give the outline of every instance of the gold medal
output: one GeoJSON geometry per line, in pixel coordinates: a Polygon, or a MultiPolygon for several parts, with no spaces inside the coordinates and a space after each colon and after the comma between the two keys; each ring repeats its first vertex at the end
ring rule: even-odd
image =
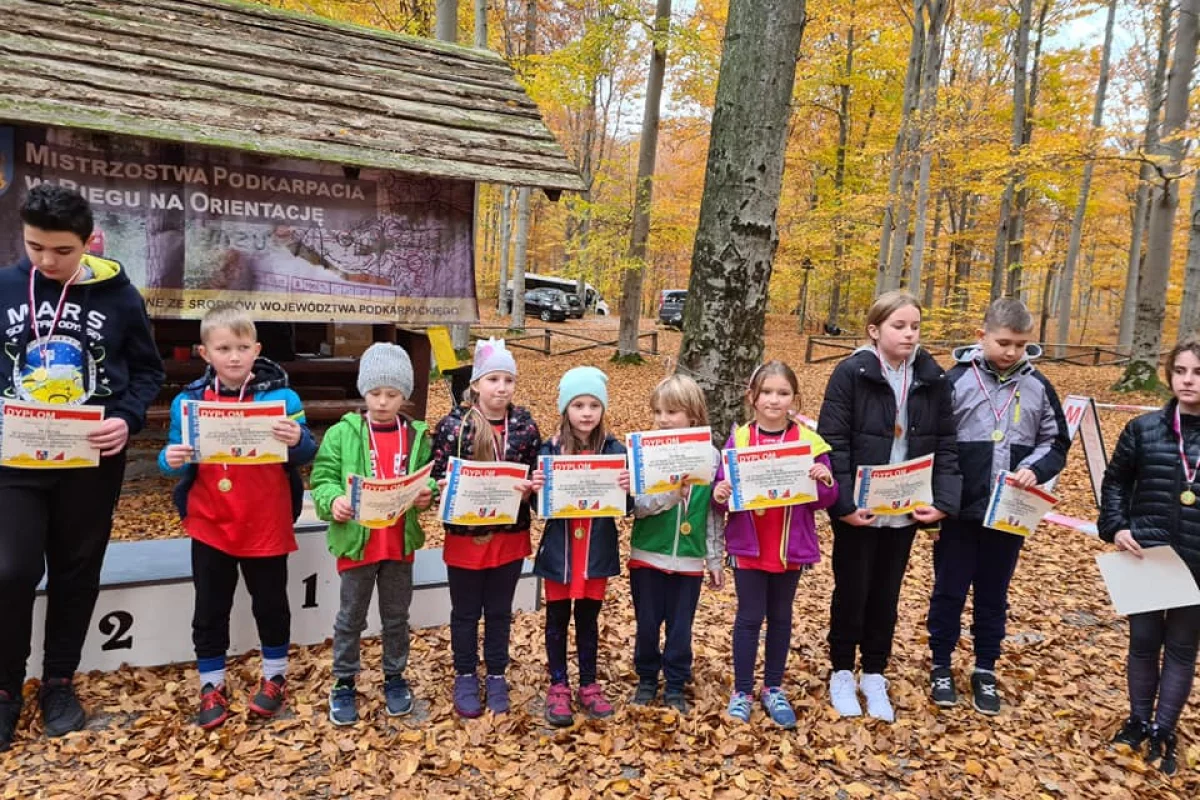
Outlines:
{"type": "Polygon", "coordinates": [[[223,478],[219,480],[217,485],[219,490],[223,493],[227,493],[231,491],[233,487],[232,481],[228,478],[223,478]]]}
{"type": "Polygon", "coordinates": [[[1187,506],[1191,506],[1195,504],[1197,499],[1195,492],[1190,489],[1183,492],[1180,496],[1181,503],[1187,506]]]}
{"type": "Polygon", "coordinates": [[[904,433],[903,427],[896,423],[894,430],[894,436],[898,439],[903,437],[904,433]]]}
{"type": "Polygon", "coordinates": [[[765,513],[765,509],[756,509],[754,513],[758,516],[762,517],[765,513]]]}
{"type": "Polygon", "coordinates": [[[579,527],[574,530],[574,535],[577,540],[582,540],[585,535],[585,531],[583,527],[579,527]]]}
{"type": "Polygon", "coordinates": [[[692,526],[689,522],[685,521],[681,523],[679,530],[683,535],[688,535],[692,532],[692,526]]]}
{"type": "Polygon", "coordinates": [[[997,443],[1001,442],[1004,438],[1004,432],[999,429],[994,429],[991,435],[992,441],[997,443]]]}

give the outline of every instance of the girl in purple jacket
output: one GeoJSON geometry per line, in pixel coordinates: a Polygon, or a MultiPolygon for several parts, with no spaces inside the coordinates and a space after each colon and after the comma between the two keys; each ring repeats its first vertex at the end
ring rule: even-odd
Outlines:
{"type": "MultiPolygon", "coordinates": [[[[734,691],[728,707],[729,716],[747,723],[751,716],[755,666],[760,631],[765,616],[767,623],[763,683],[761,701],[772,721],[784,728],[795,728],[796,716],[781,686],[790,644],[793,602],[801,573],[820,560],[814,513],[833,504],[839,495],[827,455],[830,448],[819,435],[791,419],[798,393],[798,383],[794,371],[781,361],[771,361],[757,368],[750,378],[747,397],[754,414],[753,422],[735,429],[725,446],[737,449],[790,442],[811,443],[814,462],[809,474],[817,483],[816,501],[783,507],[729,513],[725,529],[726,548],[733,566],[737,605],[733,635],[734,691]]],[[[718,513],[725,514],[732,487],[721,466],[713,493],[713,504],[718,513]]]]}

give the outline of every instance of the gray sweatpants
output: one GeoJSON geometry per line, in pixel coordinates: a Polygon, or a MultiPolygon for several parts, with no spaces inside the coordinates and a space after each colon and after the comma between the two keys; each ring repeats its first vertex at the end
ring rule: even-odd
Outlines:
{"type": "Polygon", "coordinates": [[[413,593],[413,564],[396,561],[384,561],[350,569],[341,573],[340,608],[335,621],[333,644],[333,674],[336,679],[354,679],[360,670],[360,637],[366,627],[368,610],[377,585],[383,652],[383,673],[388,677],[402,674],[407,664],[409,652],[409,610],[413,593]]]}

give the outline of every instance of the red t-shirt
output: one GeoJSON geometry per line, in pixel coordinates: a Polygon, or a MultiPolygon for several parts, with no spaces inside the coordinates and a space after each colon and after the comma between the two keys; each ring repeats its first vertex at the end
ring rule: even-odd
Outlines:
{"type": "MultiPolygon", "coordinates": [[[[526,530],[518,532],[493,533],[477,537],[449,533],[445,538],[443,553],[444,563],[457,568],[480,570],[504,565],[531,555],[532,551],[530,532],[526,530]]],[[[499,452],[506,447],[506,419],[497,421],[490,420],[496,440],[498,454],[502,457],[505,453],[499,452]]]]}
{"type": "MultiPolygon", "coordinates": [[[[803,566],[799,564],[785,564],[786,555],[783,551],[784,527],[790,523],[790,512],[788,508],[770,508],[752,512],[759,546],[759,557],[739,556],[735,558],[735,566],[739,569],[753,569],[773,573],[781,573],[787,570],[799,570],[803,566]]],[[[759,431],[757,424],[752,425],[750,431],[750,446],[774,444],[799,440],[799,430],[794,423],[790,422],[782,433],[767,433],[759,431]]]]}
{"type": "MultiPolygon", "coordinates": [[[[182,524],[190,536],[228,555],[236,557],[269,557],[287,554],[297,549],[293,523],[291,489],[286,469],[279,464],[245,465],[199,464],[197,468],[196,478],[188,493],[187,512],[182,524]],[[228,485],[229,491],[221,491],[220,485],[228,485]]],[[[202,399],[206,401],[223,400],[210,388],[205,390],[202,399]]]]}
{"type": "MultiPolygon", "coordinates": [[[[407,429],[395,423],[381,425],[368,421],[371,442],[370,459],[373,475],[385,479],[399,477],[407,473],[407,429]]],[[[376,529],[371,531],[361,559],[357,561],[343,557],[337,558],[337,570],[341,572],[345,570],[386,561],[413,562],[415,553],[405,554],[404,528],[405,522],[402,516],[396,523],[386,529],[376,529]]]]}
{"type": "MultiPolygon", "coordinates": [[[[574,600],[580,599],[603,600],[606,592],[607,579],[603,577],[597,578],[587,578],[587,563],[592,525],[592,519],[567,519],[563,520],[569,531],[568,543],[571,572],[571,580],[569,584],[553,581],[548,579],[544,579],[546,602],[552,602],[569,599],[574,600]]],[[[590,455],[591,451],[580,451],[579,455],[590,455]]]]}

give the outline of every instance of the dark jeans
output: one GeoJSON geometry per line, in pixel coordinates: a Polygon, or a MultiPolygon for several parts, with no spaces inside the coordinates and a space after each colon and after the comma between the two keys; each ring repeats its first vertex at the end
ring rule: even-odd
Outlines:
{"type": "Polygon", "coordinates": [[[802,572],[798,570],[775,573],[752,569],[734,569],[734,579],[738,605],[736,613],[733,634],[734,690],[748,694],[752,693],[754,685],[754,672],[760,631],[764,617],[767,621],[763,681],[763,687],[779,687],[782,682],[791,641],[791,628],[795,595],[802,572]]]}
{"type": "Polygon", "coordinates": [[[1024,541],[1023,537],[985,527],[978,523],[945,520],[933,552],[935,581],[927,621],[934,666],[949,667],[961,633],[961,617],[968,593],[974,587],[972,634],[977,668],[992,671],[1000,654],[1002,641],[1005,637],[1008,605],[1007,594],[1024,541]]]}
{"type": "Polygon", "coordinates": [[[198,660],[225,657],[230,645],[230,617],[240,569],[252,602],[252,613],[255,620],[261,644],[264,648],[286,646],[290,643],[290,611],[287,593],[287,555],[236,558],[193,538],[192,543],[192,564],[195,593],[195,607],[192,626],[194,646],[198,660]]]}
{"type": "Polygon", "coordinates": [[[509,649],[513,602],[523,563],[523,558],[500,566],[478,570],[446,566],[451,602],[451,644],[456,675],[476,675],[479,658],[478,628],[481,615],[484,620],[484,660],[489,675],[503,675],[509,663],[509,649]]]}
{"type": "Polygon", "coordinates": [[[567,683],[567,643],[573,603],[574,611],[576,643],[579,671],[579,686],[587,686],[597,681],[598,637],[598,618],[603,602],[598,600],[581,599],[553,601],[546,604],[545,642],[551,683],[567,683]]]}
{"type": "Polygon", "coordinates": [[[891,654],[900,591],[917,526],[894,528],[855,527],[834,520],[834,543],[832,561],[835,584],[832,596],[828,640],[833,671],[854,670],[857,653],[861,655],[861,665],[863,673],[883,673],[891,654]]]}
{"type": "Polygon", "coordinates": [[[1129,615],[1130,643],[1127,664],[1127,674],[1132,716],[1148,723],[1154,715],[1153,721],[1161,728],[1173,731],[1189,696],[1194,678],[1200,632],[1200,606],[1191,606],[1129,615]]]}
{"type": "Polygon", "coordinates": [[[45,573],[48,578],[43,667],[43,678],[71,678],[76,671],[98,594],[101,568],[111,530],[114,508],[120,493],[125,467],[125,452],[101,460],[97,468],[49,470],[0,469],[0,601],[7,623],[0,655],[0,688],[19,698],[31,647],[32,619],[37,586],[45,573]]]}
{"type": "Polygon", "coordinates": [[[660,670],[664,674],[667,690],[680,691],[691,678],[693,658],[692,629],[704,577],[668,573],[644,567],[631,569],[629,579],[636,620],[634,663],[640,681],[657,684],[660,670]],[[666,625],[665,643],[660,652],[660,631],[666,625]]]}

